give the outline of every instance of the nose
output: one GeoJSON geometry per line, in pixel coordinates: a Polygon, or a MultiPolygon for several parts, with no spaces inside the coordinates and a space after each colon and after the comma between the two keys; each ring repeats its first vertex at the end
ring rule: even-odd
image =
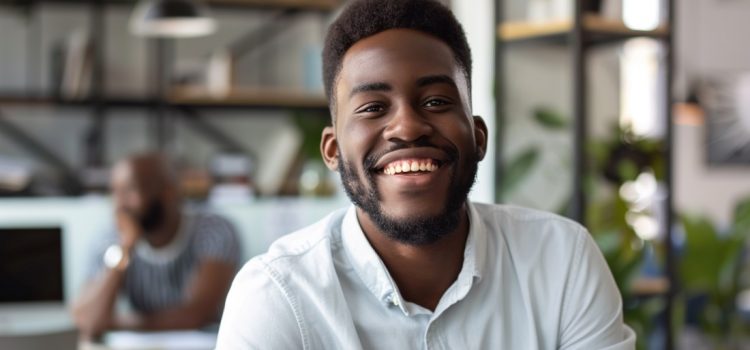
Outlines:
{"type": "Polygon", "coordinates": [[[422,137],[428,136],[433,132],[433,128],[425,116],[419,113],[419,110],[406,103],[400,106],[388,123],[384,131],[383,137],[388,141],[397,142],[413,142],[422,137]]]}

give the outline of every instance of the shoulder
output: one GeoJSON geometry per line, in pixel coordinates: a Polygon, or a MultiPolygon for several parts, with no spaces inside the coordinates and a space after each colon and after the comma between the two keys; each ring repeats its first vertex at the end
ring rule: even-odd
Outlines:
{"type": "Polygon", "coordinates": [[[558,215],[538,210],[506,205],[474,204],[472,215],[476,220],[480,220],[487,233],[487,237],[491,245],[512,261],[515,268],[519,273],[533,272],[537,273],[541,271],[550,278],[557,279],[568,277],[567,272],[584,250],[593,248],[593,241],[586,229],[576,222],[558,215]]]}
{"type": "Polygon", "coordinates": [[[510,205],[504,205],[473,203],[472,208],[490,231],[496,231],[510,242],[530,240],[549,239],[557,241],[575,241],[588,236],[586,229],[577,222],[553,213],[510,205]]]}
{"type": "Polygon", "coordinates": [[[315,223],[277,239],[269,248],[267,252],[259,256],[262,261],[269,264],[275,264],[275,261],[299,258],[315,252],[319,248],[323,247],[327,244],[340,241],[340,226],[346,209],[341,209],[332,213],[315,223]]]}
{"type": "Polygon", "coordinates": [[[238,244],[238,235],[235,227],[230,221],[217,214],[205,211],[192,211],[184,213],[182,225],[186,225],[186,229],[190,232],[194,242],[205,243],[208,241],[221,242],[225,244],[238,244]]]}
{"type": "Polygon", "coordinates": [[[201,211],[184,212],[182,225],[186,226],[182,230],[188,237],[190,248],[200,258],[207,258],[220,260],[235,266],[239,267],[241,252],[240,253],[241,246],[239,237],[235,228],[229,221],[219,215],[213,213],[201,211]]]}
{"type": "Polygon", "coordinates": [[[246,263],[241,272],[236,278],[236,283],[242,284],[244,279],[252,279],[255,274],[243,271],[262,271],[264,276],[274,283],[277,292],[281,292],[285,298],[294,304],[301,300],[311,300],[325,294],[338,285],[338,277],[335,270],[334,258],[341,246],[340,232],[341,222],[346,211],[340,210],[327,216],[318,222],[281,238],[272,244],[267,253],[255,257],[246,263]]]}
{"type": "Polygon", "coordinates": [[[259,263],[265,264],[267,270],[283,275],[288,273],[303,274],[314,274],[317,267],[324,267],[326,262],[331,262],[333,251],[341,245],[341,223],[347,209],[340,209],[328,215],[322,219],[311,225],[282,237],[275,241],[269,248],[267,252],[257,257],[259,263]]]}
{"type": "Polygon", "coordinates": [[[266,253],[253,258],[245,264],[235,278],[228,297],[223,317],[217,345],[218,349],[231,349],[239,347],[278,348],[303,348],[308,337],[308,328],[303,316],[307,301],[314,300],[320,295],[328,295],[329,287],[335,284],[336,275],[333,264],[333,251],[340,245],[340,225],[345,209],[333,213],[314,224],[285,236],[274,242],[266,253]]]}
{"type": "Polygon", "coordinates": [[[261,260],[257,257],[249,260],[236,276],[227,297],[218,335],[216,349],[260,348],[277,348],[284,349],[303,348],[296,306],[286,295],[288,291],[277,283],[261,260]]]}
{"type": "Polygon", "coordinates": [[[207,211],[188,211],[183,214],[183,217],[186,223],[197,230],[203,232],[222,231],[228,234],[236,234],[234,226],[229,220],[218,214],[207,211]]]}

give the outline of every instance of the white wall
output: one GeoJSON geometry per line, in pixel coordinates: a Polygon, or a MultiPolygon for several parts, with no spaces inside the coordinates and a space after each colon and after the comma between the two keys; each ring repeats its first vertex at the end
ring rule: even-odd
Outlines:
{"type": "Polygon", "coordinates": [[[681,213],[706,216],[712,220],[721,227],[726,227],[731,221],[735,204],[740,200],[750,198],[750,166],[712,167],[706,163],[705,126],[683,125],[675,125],[674,164],[675,181],[674,185],[676,210],[681,213]]]}
{"type": "MultiPolygon", "coordinates": [[[[58,226],[63,228],[63,255],[64,289],[66,301],[71,301],[78,293],[80,288],[85,281],[87,268],[92,253],[90,248],[96,244],[97,238],[109,231],[113,224],[110,200],[105,197],[82,197],[83,198],[5,199],[0,202],[0,227],[31,227],[58,226]]],[[[262,200],[246,204],[223,205],[207,208],[224,216],[232,222],[239,233],[242,245],[244,260],[264,252],[273,241],[279,237],[315,222],[334,210],[349,205],[344,197],[328,199],[284,199],[262,200]]]]}
{"type": "Polygon", "coordinates": [[[493,88],[494,80],[494,45],[495,41],[494,30],[494,0],[473,0],[471,1],[453,1],[452,8],[457,18],[462,24],[472,51],[473,66],[472,79],[472,102],[473,114],[483,117],[489,131],[488,151],[480,164],[477,176],[477,180],[470,194],[470,198],[475,201],[491,203],[495,202],[495,145],[497,141],[493,88]]]}
{"type": "MultiPolygon", "coordinates": [[[[750,30],[750,1],[731,1],[682,0],[676,1],[677,11],[676,33],[677,69],[678,84],[675,88],[679,98],[685,98],[688,82],[692,80],[742,71],[750,71],[750,45],[746,44],[746,37],[750,30]]],[[[706,215],[722,227],[728,225],[735,204],[738,199],[750,197],[750,165],[729,167],[708,166],[705,154],[706,143],[704,126],[676,125],[675,130],[675,143],[673,147],[675,159],[675,203],[678,211],[694,214],[706,215]]]]}

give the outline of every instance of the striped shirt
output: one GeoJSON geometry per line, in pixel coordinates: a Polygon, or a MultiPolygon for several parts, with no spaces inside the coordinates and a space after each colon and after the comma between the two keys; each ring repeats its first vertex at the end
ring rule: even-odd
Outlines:
{"type": "MultiPolygon", "coordinates": [[[[183,214],[180,231],[166,247],[153,248],[144,240],[140,240],[134,249],[121,292],[127,299],[136,312],[148,313],[181,305],[187,296],[187,288],[200,263],[205,260],[221,261],[239,267],[241,255],[238,237],[232,225],[224,219],[214,214],[195,212],[183,214]]],[[[102,257],[107,247],[119,241],[117,231],[111,231],[95,250],[89,276],[94,277],[105,268],[102,257]]]]}

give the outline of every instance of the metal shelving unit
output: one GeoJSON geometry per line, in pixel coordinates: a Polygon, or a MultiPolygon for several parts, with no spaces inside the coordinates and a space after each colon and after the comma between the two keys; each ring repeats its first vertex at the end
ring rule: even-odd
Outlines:
{"type": "MultiPolygon", "coordinates": [[[[225,146],[240,144],[201,116],[202,111],[212,109],[259,110],[284,110],[314,116],[328,117],[327,101],[324,95],[286,89],[246,88],[234,88],[225,97],[217,98],[198,88],[182,88],[174,89],[166,85],[166,72],[172,64],[174,49],[172,43],[164,39],[150,39],[155,63],[153,91],[149,97],[141,98],[106,96],[102,93],[106,84],[104,44],[107,40],[105,11],[109,6],[132,7],[136,2],[132,0],[0,0],[0,6],[18,9],[21,14],[32,14],[38,4],[54,4],[84,7],[91,19],[89,33],[92,45],[92,77],[90,94],[80,99],[65,99],[39,91],[0,91],[0,127],[6,133],[23,133],[22,129],[3,116],[3,108],[7,106],[50,106],[58,108],[78,108],[90,110],[91,123],[84,139],[86,166],[97,168],[105,166],[105,144],[104,131],[107,123],[109,111],[115,109],[143,109],[151,111],[154,128],[153,135],[159,149],[166,146],[172,114],[179,115],[189,126],[212,142],[225,146]]],[[[210,0],[206,3],[213,8],[225,10],[268,11],[272,16],[268,22],[243,36],[231,47],[234,53],[242,55],[274,37],[294,15],[303,12],[328,13],[340,6],[341,0],[210,0]]],[[[72,169],[54,151],[35,141],[31,135],[24,133],[22,138],[14,138],[17,144],[33,153],[37,158],[59,170],[70,183],[65,189],[68,194],[78,194],[83,188],[72,169]]],[[[34,47],[35,38],[29,36],[29,48],[34,47]]]]}
{"type": "MultiPolygon", "coordinates": [[[[671,333],[673,302],[677,286],[672,230],[673,219],[672,168],[672,152],[670,146],[673,142],[672,110],[673,100],[672,93],[674,54],[674,0],[667,0],[667,14],[665,23],[653,30],[643,31],[629,29],[620,21],[608,20],[594,13],[584,12],[586,0],[570,0],[574,7],[573,18],[544,23],[517,21],[506,21],[502,0],[495,0],[496,38],[495,56],[497,121],[499,140],[496,151],[496,185],[500,187],[504,176],[504,134],[507,127],[507,113],[503,111],[506,101],[508,83],[503,68],[506,62],[505,51],[517,46],[540,45],[568,46],[571,58],[572,86],[572,110],[573,118],[572,137],[573,181],[569,217],[584,224],[587,205],[585,181],[589,167],[586,146],[588,141],[587,128],[589,121],[587,106],[587,64],[590,49],[602,44],[620,42],[627,39],[645,37],[660,41],[664,46],[665,80],[664,95],[667,100],[663,111],[665,134],[662,141],[667,145],[664,155],[665,169],[664,184],[666,196],[663,201],[664,219],[660,231],[664,238],[665,252],[664,270],[666,278],[638,280],[633,286],[634,292],[644,295],[661,296],[666,299],[663,321],[665,349],[674,349],[675,343],[671,333]]],[[[497,201],[502,202],[503,198],[497,197],[497,201]]]]}

